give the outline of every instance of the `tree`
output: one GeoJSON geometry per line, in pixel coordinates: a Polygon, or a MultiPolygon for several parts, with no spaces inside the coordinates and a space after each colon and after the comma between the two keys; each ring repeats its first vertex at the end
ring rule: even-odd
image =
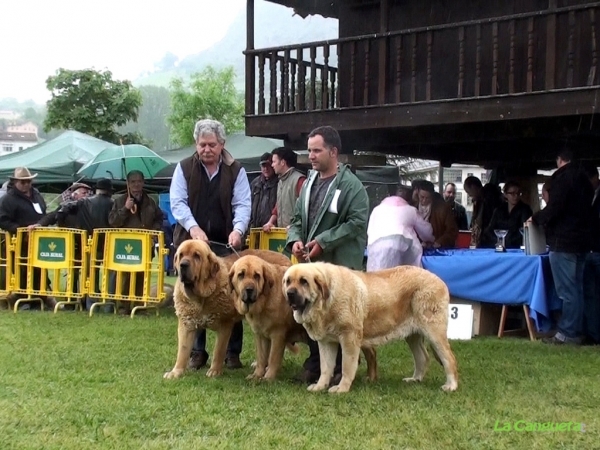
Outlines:
{"type": "Polygon", "coordinates": [[[69,70],[60,68],[54,76],[50,76],[45,82],[53,97],[47,102],[47,113],[44,125],[45,132],[54,129],[72,129],[117,144],[122,140],[126,143],[139,142],[142,137],[138,134],[130,133],[122,135],[115,131],[115,127],[121,126],[130,121],[137,121],[138,111],[142,100],[140,92],[132,86],[130,81],[113,80],[111,71],[96,71],[91,69],[79,70],[69,70]]]}
{"type": "Polygon", "coordinates": [[[233,67],[217,70],[210,66],[200,72],[192,75],[187,86],[181,78],[174,79],[171,83],[171,112],[168,119],[171,129],[173,141],[182,146],[194,144],[193,135],[194,124],[198,119],[211,118],[222,122],[225,127],[227,134],[244,129],[244,100],[242,94],[235,89],[235,75],[233,67]]]}

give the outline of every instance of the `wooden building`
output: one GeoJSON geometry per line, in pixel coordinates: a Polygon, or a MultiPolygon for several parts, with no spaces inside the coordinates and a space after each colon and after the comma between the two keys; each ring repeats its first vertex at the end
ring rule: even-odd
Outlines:
{"type": "Polygon", "coordinates": [[[246,101],[246,131],[247,135],[280,138],[292,144],[304,146],[307,133],[316,126],[328,124],[340,130],[345,151],[366,150],[438,160],[446,165],[455,162],[528,168],[553,165],[555,152],[567,142],[584,158],[600,161],[600,117],[595,116],[600,94],[600,74],[597,69],[600,38],[600,2],[583,0],[269,0],[294,9],[301,16],[316,14],[339,19],[339,38],[331,41],[302,43],[276,48],[254,49],[254,0],[247,0],[246,101]]]}

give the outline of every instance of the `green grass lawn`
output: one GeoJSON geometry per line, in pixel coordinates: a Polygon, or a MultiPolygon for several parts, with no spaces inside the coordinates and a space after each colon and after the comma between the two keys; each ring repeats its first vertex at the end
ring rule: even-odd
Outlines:
{"type": "MultiPolygon", "coordinates": [[[[444,381],[443,369],[434,361],[423,384],[404,384],[401,378],[412,374],[412,360],[405,343],[398,342],[379,349],[380,380],[373,385],[364,381],[366,368],[363,360],[349,395],[314,394],[291,381],[307,353],[304,346],[300,355],[287,354],[280,380],[268,385],[245,381],[253,355],[253,340],[247,326],[243,355],[244,369],[225,372],[220,379],[207,379],[204,371],[187,374],[180,380],[163,380],[162,376],[174,363],[176,351],[176,319],[172,313],[131,318],[99,314],[91,318],[82,313],[12,312],[0,311],[0,449],[194,449],[213,448],[354,449],[591,449],[600,447],[600,356],[598,348],[559,348],[520,339],[481,338],[466,342],[452,342],[460,372],[459,391],[445,394],[440,388],[444,381]],[[585,422],[587,432],[494,432],[495,421],[513,423],[520,420],[531,422],[585,422]]],[[[208,332],[211,350],[214,335],[208,332]]]]}

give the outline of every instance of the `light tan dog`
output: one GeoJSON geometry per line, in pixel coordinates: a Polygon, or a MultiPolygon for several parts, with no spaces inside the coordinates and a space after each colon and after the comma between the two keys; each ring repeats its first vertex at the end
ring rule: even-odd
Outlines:
{"type": "Polygon", "coordinates": [[[321,361],[321,375],[317,383],[309,386],[310,391],[319,391],[328,387],[334,369],[338,342],[342,349],[342,378],[338,386],[330,387],[329,392],[348,392],[354,380],[361,346],[377,346],[392,340],[405,338],[413,354],[415,366],[413,377],[403,379],[408,382],[423,380],[428,364],[428,357],[423,338],[427,338],[446,371],[446,382],[441,388],[446,391],[457,390],[458,380],[456,360],[448,342],[447,335],[449,292],[444,282],[435,275],[423,269],[411,266],[403,266],[376,272],[365,273],[326,263],[295,264],[284,273],[283,290],[294,311],[294,319],[305,327],[310,337],[318,342],[321,361]]]}
{"type": "Polygon", "coordinates": [[[187,240],[180,245],[175,255],[174,263],[179,275],[175,286],[174,299],[175,310],[178,317],[178,349],[176,362],[174,368],[169,372],[165,373],[164,378],[177,378],[183,375],[188,363],[191,353],[196,330],[204,328],[212,330],[217,333],[211,365],[206,374],[211,378],[222,374],[227,345],[235,323],[242,320],[242,316],[236,310],[233,303],[228,275],[229,268],[224,259],[217,257],[210,249],[208,244],[199,240],[187,240]]]}
{"type": "Polygon", "coordinates": [[[229,273],[229,278],[234,297],[234,303],[238,313],[243,314],[250,325],[254,333],[256,347],[256,364],[254,372],[246,378],[270,381],[275,379],[282,363],[285,347],[298,342],[306,342],[307,334],[303,326],[295,322],[289,305],[280,288],[280,283],[286,270],[292,263],[288,260],[285,265],[271,264],[256,256],[245,256],[234,263],[229,273]]]}

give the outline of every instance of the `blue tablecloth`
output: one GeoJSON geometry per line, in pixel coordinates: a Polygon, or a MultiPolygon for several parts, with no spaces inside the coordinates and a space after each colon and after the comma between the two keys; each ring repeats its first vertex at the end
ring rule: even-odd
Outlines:
{"type": "Polygon", "coordinates": [[[530,315],[539,331],[548,331],[550,324],[550,307],[553,287],[548,254],[527,256],[520,250],[509,250],[505,253],[498,253],[491,249],[454,249],[426,251],[422,259],[423,267],[439,276],[447,285],[452,296],[474,301],[516,305],[525,304],[530,307],[530,315]]]}

